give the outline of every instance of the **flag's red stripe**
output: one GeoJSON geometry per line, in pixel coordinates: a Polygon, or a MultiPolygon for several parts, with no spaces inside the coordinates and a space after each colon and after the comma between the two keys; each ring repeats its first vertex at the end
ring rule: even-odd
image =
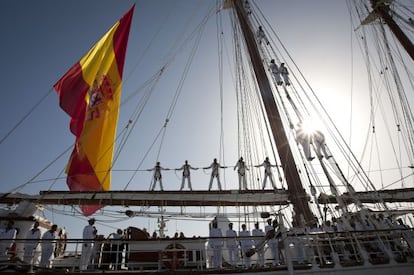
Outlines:
{"type": "Polygon", "coordinates": [[[68,114],[71,116],[71,120],[70,127],[72,133],[76,136],[80,136],[83,128],[87,108],[86,107],[85,96],[89,89],[89,85],[84,81],[82,73],[82,67],[78,61],[54,86],[59,96],[60,107],[68,114]]]}
{"type": "Polygon", "coordinates": [[[135,3],[126,14],[120,19],[120,23],[118,26],[113,39],[114,42],[113,47],[117,64],[119,75],[122,80],[124,63],[125,63],[126,50],[129,36],[131,22],[135,5],[135,3]]]}

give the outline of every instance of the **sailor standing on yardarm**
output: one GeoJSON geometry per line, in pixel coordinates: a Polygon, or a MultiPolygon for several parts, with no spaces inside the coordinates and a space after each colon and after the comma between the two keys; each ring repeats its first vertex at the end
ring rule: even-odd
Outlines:
{"type": "Polygon", "coordinates": [[[209,189],[208,190],[210,191],[212,187],[212,183],[214,178],[218,179],[217,180],[218,185],[218,189],[221,191],[222,190],[221,185],[220,179],[219,176],[219,168],[227,168],[224,166],[222,166],[218,163],[216,158],[215,158],[210,166],[203,168],[204,169],[212,169],[210,181],[209,185],[209,189]]]}
{"type": "Polygon", "coordinates": [[[160,184],[160,190],[163,191],[163,187],[162,180],[161,170],[169,170],[168,168],[164,168],[160,166],[160,162],[157,162],[154,168],[146,170],[149,171],[154,171],[153,180],[151,184],[151,191],[154,191],[156,186],[156,185],[157,180],[160,184]]]}
{"type": "Polygon", "coordinates": [[[239,190],[248,190],[247,186],[246,171],[247,170],[249,170],[246,166],[242,156],[240,158],[237,162],[234,168],[234,171],[237,167],[238,171],[239,185],[239,190]]]}
{"type": "Polygon", "coordinates": [[[185,182],[185,179],[187,179],[189,189],[192,191],[191,181],[190,174],[190,169],[194,170],[198,170],[198,168],[195,168],[190,165],[186,159],[185,162],[183,166],[180,168],[175,170],[183,170],[182,181],[181,187],[180,190],[181,191],[183,190],[185,182]]]}
{"type": "Polygon", "coordinates": [[[262,188],[264,190],[266,186],[267,179],[269,176],[270,182],[271,182],[274,189],[277,189],[274,181],[273,176],[271,169],[271,167],[276,167],[276,165],[271,165],[271,164],[268,157],[266,157],[266,158],[262,164],[254,166],[256,167],[260,167],[262,166],[265,168],[264,175],[263,183],[262,188]]]}

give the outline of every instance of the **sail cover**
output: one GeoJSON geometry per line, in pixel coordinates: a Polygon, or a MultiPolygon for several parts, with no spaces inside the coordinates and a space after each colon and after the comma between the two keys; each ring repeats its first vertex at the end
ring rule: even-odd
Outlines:
{"type": "MultiPolygon", "coordinates": [[[[125,15],[91,48],[87,54],[80,59],[54,86],[59,98],[61,108],[71,117],[70,130],[76,137],[75,145],[66,169],[68,186],[71,191],[105,191],[110,190],[111,170],[116,129],[121,92],[123,70],[129,33],[133,12],[135,5],[133,5],[125,15]]],[[[101,206],[80,206],[84,215],[90,215],[96,212],[101,206]]]]}

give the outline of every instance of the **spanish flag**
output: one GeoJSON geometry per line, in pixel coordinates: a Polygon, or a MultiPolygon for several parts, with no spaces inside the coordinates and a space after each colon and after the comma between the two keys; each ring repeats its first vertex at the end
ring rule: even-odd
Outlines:
{"type": "MultiPolygon", "coordinates": [[[[122,76],[131,22],[135,5],[133,5],[127,13],[90,49],[88,53],[67,72],[54,86],[59,98],[61,108],[71,117],[70,130],[76,137],[76,142],[68,163],[66,171],[67,175],[67,183],[71,191],[110,191],[111,171],[118,113],[121,95],[122,76]]],[[[80,206],[84,215],[91,215],[103,206],[84,206],[80,206]]]]}

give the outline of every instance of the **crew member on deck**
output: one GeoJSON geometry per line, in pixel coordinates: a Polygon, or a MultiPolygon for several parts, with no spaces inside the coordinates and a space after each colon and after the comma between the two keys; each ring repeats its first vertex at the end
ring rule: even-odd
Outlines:
{"type": "Polygon", "coordinates": [[[82,252],[80,262],[80,270],[83,271],[88,269],[88,266],[91,260],[92,253],[93,249],[94,239],[95,238],[94,233],[95,229],[94,226],[95,220],[96,219],[92,218],[88,220],[88,225],[85,226],[83,230],[83,238],[84,242],[82,246],[82,252]]]}
{"type": "Polygon", "coordinates": [[[246,254],[252,247],[252,241],[250,237],[250,231],[247,230],[245,224],[242,224],[241,227],[242,227],[242,231],[239,232],[239,236],[241,239],[240,241],[241,247],[244,263],[246,268],[250,268],[251,264],[251,257],[247,257],[246,254]]]}
{"type": "Polygon", "coordinates": [[[261,167],[262,165],[265,169],[264,177],[263,181],[262,190],[264,190],[266,186],[267,179],[269,176],[270,182],[271,182],[274,189],[278,189],[277,188],[274,181],[273,176],[271,169],[271,167],[276,167],[276,165],[271,165],[271,164],[268,157],[266,157],[266,158],[262,164],[254,166],[257,167],[261,167]]]}
{"type": "Polygon", "coordinates": [[[213,250],[214,255],[213,264],[213,268],[221,268],[222,266],[222,252],[223,240],[221,239],[214,239],[216,238],[220,238],[222,237],[222,233],[220,228],[218,228],[217,220],[213,220],[212,223],[212,228],[210,229],[209,236],[211,238],[209,241],[210,246],[213,250]]]}
{"type": "Polygon", "coordinates": [[[154,191],[156,186],[156,185],[157,180],[160,184],[160,190],[163,191],[162,179],[161,170],[169,170],[168,168],[164,168],[160,166],[160,162],[157,162],[154,168],[146,170],[149,171],[154,171],[153,180],[151,184],[151,191],[154,191]]]}
{"type": "Polygon", "coordinates": [[[187,179],[188,183],[188,188],[192,191],[191,181],[190,174],[190,169],[194,170],[198,170],[198,168],[195,168],[190,165],[187,160],[185,160],[185,164],[180,168],[175,170],[183,170],[182,181],[181,187],[180,190],[181,191],[183,190],[185,183],[185,179],[187,179]]]}
{"type": "Polygon", "coordinates": [[[279,85],[279,86],[283,84],[283,82],[280,75],[280,71],[274,59],[272,59],[270,63],[269,67],[276,81],[277,85],[279,85]]]}
{"type": "Polygon", "coordinates": [[[247,186],[246,171],[247,170],[249,170],[246,166],[242,156],[240,158],[237,162],[234,168],[234,171],[237,167],[238,171],[239,185],[239,190],[248,190],[247,186]]]}
{"type": "Polygon", "coordinates": [[[229,237],[232,239],[227,239],[226,242],[226,246],[228,251],[229,257],[229,263],[233,266],[235,266],[238,260],[238,245],[236,240],[237,236],[237,232],[234,230],[233,229],[233,223],[229,223],[228,225],[229,229],[226,232],[226,237],[229,238],[229,237]]]}
{"type": "Polygon", "coordinates": [[[252,231],[252,236],[256,237],[255,239],[254,237],[254,242],[255,248],[257,252],[258,258],[258,266],[263,267],[264,267],[265,260],[264,257],[264,245],[265,237],[264,239],[265,234],[262,229],[259,228],[259,223],[257,222],[255,223],[255,227],[252,231]]]}
{"type": "Polygon", "coordinates": [[[26,235],[26,239],[27,239],[24,246],[24,254],[23,258],[25,263],[32,265],[33,263],[33,258],[41,236],[41,233],[38,227],[39,227],[39,222],[35,221],[33,228],[28,231],[26,235]]]}
{"type": "Polygon", "coordinates": [[[275,235],[276,235],[277,220],[275,218],[275,222],[272,223],[272,219],[268,219],[265,228],[266,239],[268,240],[268,245],[271,250],[273,258],[273,264],[274,266],[279,265],[279,251],[278,242],[279,242],[275,235]]]}
{"type": "Polygon", "coordinates": [[[7,255],[7,254],[11,249],[14,243],[17,233],[17,229],[13,228],[14,222],[10,219],[7,223],[7,227],[3,230],[2,231],[0,235],[0,251],[1,255],[7,255]]]}
{"type": "Polygon", "coordinates": [[[58,227],[55,223],[54,225],[52,225],[51,229],[44,233],[42,237],[41,248],[41,254],[40,267],[43,268],[49,268],[50,264],[51,258],[55,249],[55,237],[56,239],[55,233],[58,227]]]}
{"type": "Polygon", "coordinates": [[[284,63],[281,63],[280,67],[279,68],[281,74],[284,80],[284,82],[286,86],[290,86],[289,76],[288,78],[289,73],[287,68],[284,63]]]}
{"type": "Polygon", "coordinates": [[[227,168],[224,166],[222,166],[218,163],[216,158],[215,158],[210,166],[203,168],[204,169],[212,169],[210,182],[209,184],[209,188],[208,190],[210,191],[212,187],[213,179],[215,178],[217,179],[218,187],[219,190],[222,191],[222,189],[219,176],[219,168],[227,168]]]}

